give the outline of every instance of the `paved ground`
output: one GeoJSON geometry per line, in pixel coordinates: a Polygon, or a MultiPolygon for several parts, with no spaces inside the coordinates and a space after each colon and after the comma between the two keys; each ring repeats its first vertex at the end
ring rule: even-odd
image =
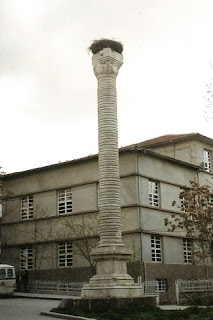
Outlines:
{"type": "Polygon", "coordinates": [[[0,319],[3,320],[53,320],[53,318],[49,316],[43,316],[41,315],[41,311],[49,311],[53,308],[58,306],[59,302],[58,300],[40,299],[26,299],[26,297],[22,298],[18,298],[14,297],[15,298],[6,298],[0,299],[0,319]]]}
{"type": "Polygon", "coordinates": [[[28,293],[16,292],[14,294],[14,297],[18,297],[40,299],[59,300],[57,301],[59,301],[63,299],[63,298],[78,299],[81,297],[66,295],[49,294],[32,293],[28,293]]]}
{"type": "MultiPolygon", "coordinates": [[[[58,300],[58,301],[63,299],[64,298],[80,299],[78,298],[80,297],[72,296],[57,295],[53,294],[46,294],[28,293],[15,293],[15,296],[18,297],[34,298],[41,299],[45,299],[58,300]]],[[[169,305],[161,305],[160,308],[164,310],[171,310],[184,309],[190,306],[169,305]]]]}
{"type": "MultiPolygon", "coordinates": [[[[63,298],[71,298],[80,299],[77,297],[60,295],[48,294],[23,293],[15,293],[13,298],[4,299],[0,299],[0,320],[51,320],[55,319],[48,314],[51,309],[58,306],[58,305],[63,298]],[[47,315],[41,315],[41,312],[45,312],[43,313],[47,315]]],[[[164,306],[159,306],[161,309],[168,310],[184,309],[188,306],[166,305],[162,305],[164,306]]],[[[65,319],[61,317],[57,319],[65,319]]]]}

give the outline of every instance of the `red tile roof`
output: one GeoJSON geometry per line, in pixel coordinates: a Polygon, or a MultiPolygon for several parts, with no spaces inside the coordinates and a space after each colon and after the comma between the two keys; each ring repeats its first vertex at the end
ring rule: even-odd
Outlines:
{"type": "Polygon", "coordinates": [[[155,146],[153,145],[168,143],[172,141],[172,142],[176,140],[191,139],[197,137],[197,138],[202,137],[207,138],[203,136],[202,136],[198,133],[190,133],[188,134],[170,134],[161,136],[151,139],[147,140],[121,148],[123,150],[135,147],[142,147],[155,146]]]}

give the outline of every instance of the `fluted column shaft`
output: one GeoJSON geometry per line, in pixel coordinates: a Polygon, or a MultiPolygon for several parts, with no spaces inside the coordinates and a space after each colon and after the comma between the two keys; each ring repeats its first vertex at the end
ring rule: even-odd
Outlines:
{"type": "Polygon", "coordinates": [[[98,117],[99,139],[99,197],[100,219],[100,245],[113,243],[114,244],[122,242],[121,229],[120,189],[119,176],[119,166],[118,143],[117,116],[116,82],[115,76],[101,76],[98,80],[98,117]]]}
{"type": "Polygon", "coordinates": [[[116,77],[122,62],[108,56],[104,57],[99,56],[99,59],[93,60],[94,71],[98,81],[98,114],[99,158],[99,198],[100,220],[100,241],[99,246],[106,246],[111,244],[116,245],[123,245],[122,239],[121,226],[120,188],[119,162],[118,143],[117,108],[116,81],[116,77]]]}

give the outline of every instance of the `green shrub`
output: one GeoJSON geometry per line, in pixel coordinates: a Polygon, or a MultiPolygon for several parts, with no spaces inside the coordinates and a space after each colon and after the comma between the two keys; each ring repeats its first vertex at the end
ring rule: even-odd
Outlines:
{"type": "Polygon", "coordinates": [[[163,310],[159,308],[146,307],[142,310],[144,311],[124,310],[117,311],[109,310],[106,312],[84,311],[81,309],[59,309],[55,308],[50,311],[65,314],[70,314],[78,316],[82,316],[92,318],[99,320],[159,320],[205,320],[203,319],[213,320],[213,308],[205,308],[191,307],[184,310],[163,310]]]}
{"type": "Polygon", "coordinates": [[[186,312],[189,314],[198,314],[200,311],[201,310],[203,309],[199,309],[197,306],[193,306],[193,307],[186,308],[185,311],[186,312]]]}

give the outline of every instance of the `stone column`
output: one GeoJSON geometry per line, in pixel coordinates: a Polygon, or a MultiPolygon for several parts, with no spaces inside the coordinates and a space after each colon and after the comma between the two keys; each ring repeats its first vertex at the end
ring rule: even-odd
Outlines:
{"type": "Polygon", "coordinates": [[[96,262],[96,275],[91,278],[89,284],[83,287],[81,294],[81,298],[113,298],[117,297],[121,298],[138,297],[142,297],[142,288],[138,284],[134,284],[134,280],[127,273],[126,261],[130,259],[131,253],[123,244],[121,228],[120,186],[119,167],[118,138],[117,113],[116,79],[119,69],[123,62],[123,55],[114,51],[109,48],[106,48],[93,55],[93,69],[98,81],[98,108],[99,162],[99,184],[100,234],[100,241],[98,246],[92,250],[91,255],[96,262]]]}
{"type": "Polygon", "coordinates": [[[116,78],[116,77],[122,64],[122,55],[112,51],[110,48],[106,48],[93,56],[93,62],[94,72],[98,81],[98,125],[99,161],[99,198],[100,220],[100,242],[99,246],[120,245],[124,246],[122,242],[121,227],[120,192],[118,141],[117,116],[116,78]]]}

